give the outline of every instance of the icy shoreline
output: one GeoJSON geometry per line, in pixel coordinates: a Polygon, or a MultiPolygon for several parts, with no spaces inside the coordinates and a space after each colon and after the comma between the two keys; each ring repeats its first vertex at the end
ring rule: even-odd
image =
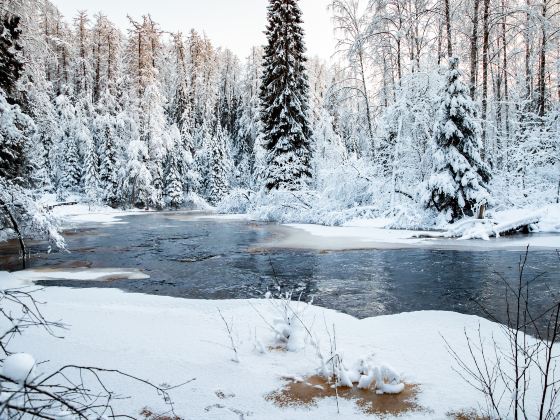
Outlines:
{"type": "MultiPolygon", "coordinates": [[[[487,241],[476,236],[486,234],[482,229],[466,231],[470,238],[429,238],[425,236],[433,235],[433,231],[427,231],[404,229],[389,229],[394,220],[388,218],[366,219],[354,219],[340,226],[327,226],[315,224],[289,223],[279,224],[280,237],[273,241],[256,245],[266,248],[281,248],[327,250],[378,249],[425,248],[467,250],[500,249],[505,250],[521,250],[527,247],[545,249],[560,249],[560,205],[550,205],[538,211],[532,210],[512,210],[494,213],[492,220],[503,225],[535,214],[542,215],[539,225],[539,231],[528,235],[515,235],[511,237],[491,238],[487,241]]],[[[150,211],[134,210],[117,210],[102,206],[94,207],[84,204],[79,204],[74,206],[56,207],[53,211],[55,216],[61,220],[65,228],[92,226],[99,224],[106,225],[128,223],[125,216],[148,214],[150,211]]],[[[212,220],[219,222],[257,220],[250,214],[221,214],[204,211],[169,212],[169,217],[187,222],[191,221],[212,220]]]]}

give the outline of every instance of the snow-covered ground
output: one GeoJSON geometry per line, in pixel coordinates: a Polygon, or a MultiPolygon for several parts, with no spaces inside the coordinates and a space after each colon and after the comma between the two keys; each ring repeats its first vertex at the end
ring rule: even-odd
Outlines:
{"type": "MultiPolygon", "coordinates": [[[[45,302],[44,313],[50,320],[62,320],[70,326],[59,340],[40,330],[28,330],[13,343],[13,350],[29,353],[38,361],[49,361],[36,367],[37,373],[45,372],[67,363],[120,369],[157,383],[177,384],[196,377],[193,382],[172,392],[177,414],[185,418],[208,419],[292,419],[311,418],[334,419],[364,419],[364,413],[351,401],[341,400],[339,416],[334,398],[321,400],[316,407],[278,407],[264,397],[285,385],[285,377],[304,377],[315,374],[321,365],[316,348],[302,328],[296,351],[280,351],[272,348],[277,342],[269,324],[280,316],[281,302],[273,300],[204,301],[131,294],[111,289],[74,289],[50,287],[36,293],[37,298],[45,302]],[[226,329],[218,310],[233,329],[233,338],[238,351],[239,363],[233,362],[234,356],[226,329]]],[[[377,365],[388,365],[400,372],[404,381],[419,386],[417,403],[426,410],[406,414],[399,418],[422,419],[447,419],[449,413],[479,407],[483,402],[480,395],[466,384],[453,370],[454,363],[444,344],[443,336],[464,360],[468,360],[464,332],[475,335],[480,324],[483,337],[493,338],[507,349],[502,327],[483,319],[447,312],[407,313],[361,320],[330,310],[300,304],[300,318],[314,336],[320,350],[328,355],[330,333],[335,329],[337,347],[344,356],[344,364],[349,368],[363,358],[377,365]]],[[[156,410],[165,410],[165,406],[151,390],[122,378],[112,377],[107,381],[109,386],[133,398],[117,402],[117,408],[136,417],[144,406],[156,410]]],[[[37,272],[0,273],[2,287],[19,287],[37,278],[37,272]]],[[[107,276],[107,271],[89,270],[88,279],[107,276]]],[[[72,278],[72,271],[56,275],[62,278],[72,278]]],[[[535,401],[532,394],[528,406],[535,401]]]]}
{"type": "MultiPolygon", "coordinates": [[[[533,248],[541,248],[556,249],[560,248],[560,205],[554,204],[538,209],[514,209],[490,214],[492,221],[503,226],[509,223],[525,219],[539,218],[538,231],[530,235],[518,235],[510,237],[492,238],[485,240],[479,239],[489,232],[486,226],[477,226],[473,229],[466,229],[458,236],[466,235],[462,238],[429,238],[425,236],[434,235],[433,231],[424,231],[388,228],[395,222],[390,218],[364,219],[354,219],[340,226],[326,226],[314,224],[284,224],[290,229],[282,231],[279,239],[260,245],[267,247],[306,249],[335,250],[374,248],[397,248],[420,247],[444,249],[524,249],[529,245],[533,248]]],[[[86,204],[55,207],[52,212],[61,222],[65,229],[99,224],[106,225],[127,223],[125,217],[129,215],[137,215],[149,212],[141,210],[116,210],[106,206],[94,206],[86,204]]],[[[190,221],[210,220],[218,222],[239,221],[250,221],[252,216],[241,214],[214,214],[205,210],[170,213],[169,217],[177,220],[190,221]]],[[[453,224],[448,229],[457,228],[453,224]]]]}
{"type": "Polygon", "coordinates": [[[73,205],[59,206],[52,209],[52,213],[61,221],[64,228],[73,227],[77,225],[84,226],[84,225],[101,224],[106,225],[127,223],[121,219],[127,215],[147,213],[146,211],[138,210],[119,210],[106,206],[90,205],[81,203],[73,205]]]}
{"type": "Polygon", "coordinates": [[[487,232],[479,227],[473,230],[461,232],[458,238],[425,238],[435,232],[409,230],[389,229],[394,220],[388,218],[370,219],[363,220],[357,219],[350,221],[341,226],[325,226],[310,224],[287,224],[287,226],[293,228],[292,232],[285,236],[281,240],[267,245],[276,247],[333,250],[373,248],[392,248],[423,247],[447,249],[522,249],[527,247],[556,249],[560,248],[560,205],[550,205],[538,210],[510,210],[496,213],[492,215],[492,220],[498,224],[503,226],[516,221],[535,218],[540,219],[537,232],[530,235],[515,235],[510,237],[492,238],[488,240],[479,239],[487,232]]]}

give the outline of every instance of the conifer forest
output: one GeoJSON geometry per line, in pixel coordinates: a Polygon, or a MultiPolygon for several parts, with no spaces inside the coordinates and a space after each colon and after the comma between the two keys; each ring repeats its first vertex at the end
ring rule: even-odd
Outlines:
{"type": "Polygon", "coordinates": [[[209,419],[337,419],[394,418],[468,420],[560,420],[560,43],[560,0],[168,0],[154,3],[126,0],[129,15],[116,16],[109,2],[58,0],[0,0],[0,419],[111,419],[122,417],[149,420],[209,419]],[[235,5],[254,8],[253,26],[263,33],[244,52],[209,36],[204,27],[220,25],[233,44],[249,25],[234,12],[226,19],[219,9],[237,10],[235,5]],[[179,31],[159,16],[163,9],[176,15],[211,16],[179,31]],[[333,41],[333,52],[327,55],[308,40],[311,30],[333,41]],[[328,28],[319,28],[312,10],[328,13],[328,28]],[[214,8],[213,15],[198,15],[194,12],[214,8]]]}

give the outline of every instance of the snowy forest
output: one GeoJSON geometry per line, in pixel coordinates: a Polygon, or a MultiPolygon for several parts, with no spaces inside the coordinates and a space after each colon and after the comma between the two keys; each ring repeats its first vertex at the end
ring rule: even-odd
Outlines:
{"type": "Polygon", "coordinates": [[[306,28],[325,32],[318,22],[306,27],[305,0],[261,0],[263,43],[257,39],[248,56],[240,57],[205,34],[204,24],[222,25],[227,36],[241,25],[229,10],[216,17],[214,8],[233,4],[235,0],[180,0],[152,4],[152,13],[210,9],[212,17],[198,21],[200,28],[171,33],[132,0],[126,26],[93,9],[63,17],[61,0],[0,0],[0,419],[95,419],[136,418],[145,420],[347,419],[479,420],[484,419],[560,420],[560,0],[324,0],[337,50],[329,58],[307,49],[306,28]]]}
{"type": "MultiPolygon", "coordinates": [[[[299,221],[336,225],[356,216],[393,215],[397,225],[411,228],[453,221],[487,209],[538,206],[560,200],[560,136],[559,125],[560,65],[560,6],[557,1],[471,0],[464,2],[445,0],[334,0],[329,6],[338,43],[336,55],[326,62],[307,53],[297,1],[286,11],[269,9],[281,22],[294,28],[284,52],[290,57],[284,64],[281,52],[255,46],[248,57],[237,57],[199,32],[169,33],[148,15],[130,19],[126,32],[116,27],[105,15],[85,12],[66,18],[47,0],[2,0],[1,87],[2,148],[0,166],[4,201],[9,201],[12,189],[32,201],[43,193],[55,193],[62,200],[77,196],[82,200],[123,208],[216,208],[221,212],[253,212],[264,220],[299,221]],[[282,121],[272,108],[279,94],[296,98],[282,121]],[[273,81],[279,72],[290,81],[275,87],[273,81]],[[295,138],[283,134],[299,131],[295,138]]],[[[278,35],[268,27],[269,40],[278,35]]]]}

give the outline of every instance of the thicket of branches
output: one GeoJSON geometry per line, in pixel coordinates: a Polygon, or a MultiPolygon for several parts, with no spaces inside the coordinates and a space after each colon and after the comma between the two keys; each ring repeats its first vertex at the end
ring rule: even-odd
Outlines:
{"type": "MultiPolygon", "coordinates": [[[[492,419],[526,419],[553,420],[559,418],[560,408],[560,295],[547,287],[552,299],[551,305],[545,309],[536,310],[532,304],[534,284],[543,274],[527,277],[526,270],[530,255],[529,248],[519,262],[519,275],[516,283],[498,275],[501,284],[505,287],[506,310],[507,317],[501,331],[507,339],[504,344],[497,336],[486,337],[479,326],[477,334],[465,333],[469,358],[462,357],[447,343],[449,350],[457,365],[456,371],[472,386],[484,395],[486,404],[481,410],[482,414],[492,419]]],[[[480,306],[489,319],[499,322],[489,308],[480,306]]],[[[557,258],[560,264],[560,252],[557,258]]]]}

